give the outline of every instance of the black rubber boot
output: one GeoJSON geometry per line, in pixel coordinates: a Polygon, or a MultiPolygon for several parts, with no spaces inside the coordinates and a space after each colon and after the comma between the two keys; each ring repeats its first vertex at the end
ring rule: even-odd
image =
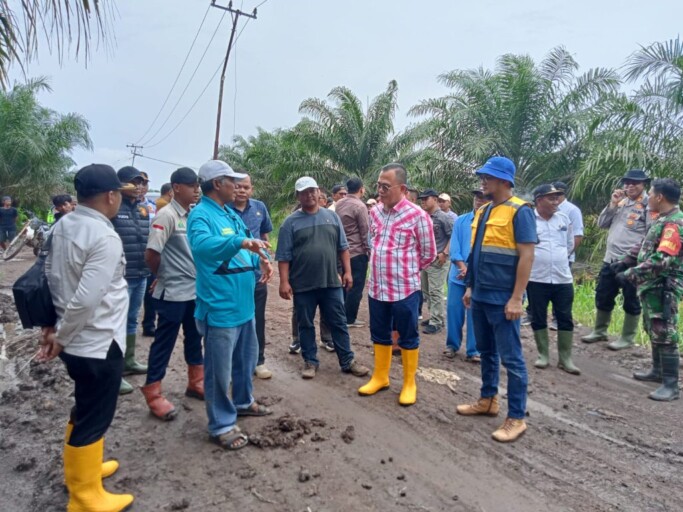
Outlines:
{"type": "Polygon", "coordinates": [[[662,368],[662,385],[648,396],[650,398],[657,401],[670,401],[678,399],[680,395],[678,382],[679,378],[679,354],[677,345],[664,345],[659,348],[662,368]]]}
{"type": "Polygon", "coordinates": [[[652,368],[648,371],[638,371],[633,373],[633,378],[636,380],[662,383],[662,368],[659,350],[659,346],[655,344],[651,344],[652,350],[652,368]]]}

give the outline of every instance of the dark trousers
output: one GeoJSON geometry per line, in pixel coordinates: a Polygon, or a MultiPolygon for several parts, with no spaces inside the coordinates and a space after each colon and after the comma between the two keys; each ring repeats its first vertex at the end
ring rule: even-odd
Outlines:
{"type": "Polygon", "coordinates": [[[143,317],[142,322],[143,332],[149,333],[155,331],[156,311],[156,303],[150,291],[150,286],[157,277],[153,275],[149,275],[147,281],[143,304],[143,317]]]}
{"type": "Polygon", "coordinates": [[[66,366],[68,374],[75,384],[75,404],[72,409],[70,419],[74,426],[67,444],[76,447],[82,447],[95,443],[104,436],[114,417],[118,398],[124,363],[123,354],[118,344],[112,341],[105,359],[90,358],[77,356],[62,352],[59,356],[66,366]]]}
{"type": "MultiPolygon", "coordinates": [[[[325,321],[324,317],[321,314],[319,323],[320,325],[320,338],[322,342],[332,342],[332,336],[329,327],[325,321]]],[[[295,343],[299,343],[298,321],[296,314],[296,307],[292,307],[291,323],[292,341],[295,343]]]]}
{"type": "MultiPolygon", "coordinates": [[[[595,303],[597,309],[608,312],[612,312],[615,305],[615,299],[619,293],[620,287],[615,278],[615,274],[610,269],[609,264],[603,263],[598,279],[598,283],[595,292],[595,303]]],[[[640,315],[642,308],[637,293],[636,287],[630,282],[622,287],[623,299],[623,310],[628,314],[635,316],[640,315]]]]}
{"type": "Polygon", "coordinates": [[[563,331],[573,331],[574,326],[572,316],[572,310],[574,294],[573,283],[561,284],[555,284],[535,282],[529,281],[527,287],[527,292],[529,303],[529,308],[532,319],[531,324],[533,331],[547,329],[547,312],[549,303],[552,303],[553,312],[557,322],[558,330],[563,331]]]}
{"type": "Polygon", "coordinates": [[[257,283],[255,289],[254,295],[255,305],[255,326],[259,349],[258,354],[257,365],[263,365],[265,361],[265,313],[268,291],[267,283],[257,283]]]}
{"type": "Polygon", "coordinates": [[[202,344],[202,337],[197,329],[194,317],[195,301],[174,302],[154,299],[156,309],[158,313],[158,323],[155,334],[154,340],[150,346],[146,384],[149,384],[163,380],[181,327],[183,327],[184,341],[184,358],[188,365],[203,365],[202,344]]]}
{"type": "Polygon", "coordinates": [[[410,350],[419,348],[418,317],[418,307],[422,293],[417,291],[403,299],[395,302],[380,301],[370,297],[368,298],[369,308],[371,341],[376,344],[392,345],[392,331],[396,330],[399,334],[398,344],[402,349],[410,350]]]}
{"type": "Polygon", "coordinates": [[[342,288],[321,288],[305,292],[294,293],[294,302],[298,324],[299,340],[304,361],[318,365],[314,322],[316,309],[320,308],[321,314],[330,328],[333,344],[342,370],[347,370],[355,355],[351,350],[343,299],[342,288]]]}
{"type": "Polygon", "coordinates": [[[366,254],[355,256],[350,259],[353,287],[346,293],[345,300],[345,306],[347,322],[350,324],[356,321],[360,304],[362,299],[367,274],[368,264],[368,257],[366,254]]]}

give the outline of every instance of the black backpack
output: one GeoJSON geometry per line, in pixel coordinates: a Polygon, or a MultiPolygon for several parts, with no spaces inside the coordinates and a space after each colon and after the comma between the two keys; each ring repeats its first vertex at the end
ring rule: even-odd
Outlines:
{"type": "Polygon", "coordinates": [[[29,270],[17,279],[12,288],[15,304],[22,325],[25,329],[37,327],[51,327],[55,325],[57,320],[57,314],[52,299],[45,270],[45,263],[51,247],[51,236],[49,234],[36,261],[29,270]]]}

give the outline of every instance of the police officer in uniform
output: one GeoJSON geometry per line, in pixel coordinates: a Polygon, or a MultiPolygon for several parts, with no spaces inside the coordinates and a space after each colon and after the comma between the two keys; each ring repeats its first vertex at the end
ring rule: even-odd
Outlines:
{"type": "Polygon", "coordinates": [[[593,332],[580,338],[585,344],[608,340],[607,331],[615,304],[615,300],[621,288],[623,295],[623,307],[625,314],[621,335],[618,339],[608,344],[610,350],[620,350],[631,347],[634,343],[641,311],[641,307],[635,286],[628,281],[620,285],[609,265],[620,260],[633,247],[641,244],[651,220],[648,208],[648,197],[644,190],[650,181],[644,170],[629,170],[621,180],[622,187],[613,191],[610,204],[602,210],[597,222],[600,228],[609,230],[606,250],[595,293],[596,320],[593,332]]]}
{"type": "Polygon", "coordinates": [[[662,383],[660,387],[649,395],[651,399],[659,401],[671,401],[679,398],[678,376],[679,372],[679,359],[678,308],[680,297],[683,292],[683,215],[678,206],[681,194],[680,185],[671,178],[654,180],[649,193],[649,208],[654,212],[659,213],[659,218],[653,224],[640,247],[634,247],[624,260],[612,265],[619,281],[632,283],[638,286],[638,293],[644,308],[643,313],[644,326],[650,338],[653,358],[652,367],[648,372],[636,372],[632,375],[636,380],[657,382],[662,383]]]}

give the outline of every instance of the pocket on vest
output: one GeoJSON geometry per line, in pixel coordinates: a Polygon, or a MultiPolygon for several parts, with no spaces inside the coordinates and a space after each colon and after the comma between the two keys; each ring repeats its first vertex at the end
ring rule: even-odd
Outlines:
{"type": "Polygon", "coordinates": [[[516,278],[516,262],[517,258],[509,255],[483,252],[480,259],[480,266],[477,270],[477,279],[481,287],[494,289],[513,290],[516,278]]]}

